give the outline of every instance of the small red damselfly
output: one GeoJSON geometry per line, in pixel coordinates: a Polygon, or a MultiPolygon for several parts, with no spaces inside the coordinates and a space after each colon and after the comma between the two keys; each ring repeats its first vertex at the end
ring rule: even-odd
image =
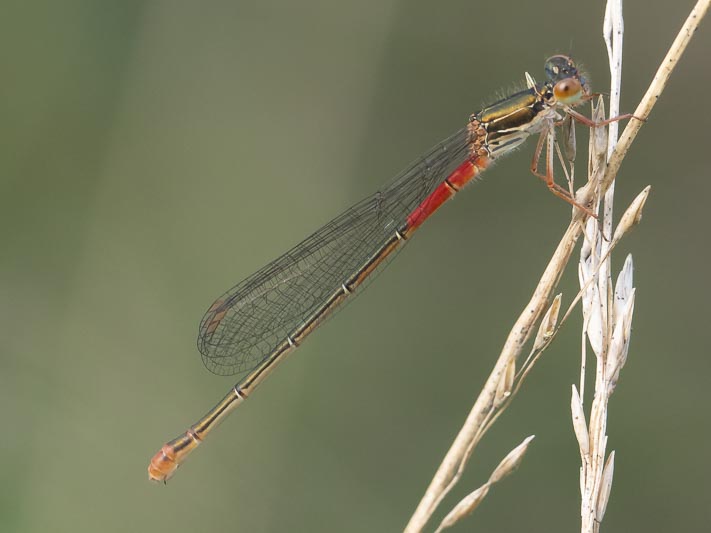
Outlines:
{"type": "Polygon", "coordinates": [[[527,88],[495,103],[470,116],[466,126],[438,144],[376,193],[353,206],[290,250],[219,297],[208,309],[199,326],[198,346],[207,369],[219,375],[239,375],[239,381],[218,404],[183,434],[165,444],[153,457],[148,468],[149,479],[166,482],[193,449],[273,371],[276,366],[337,308],[350,298],[374,272],[386,262],[438,208],[482,172],[494,161],[511,152],[533,134],[540,134],[532,166],[533,172],[544,180],[553,193],[589,214],[587,208],[578,204],[568,191],[552,181],[552,150],[547,150],[545,175],[537,173],[537,163],[545,142],[551,142],[551,134],[566,115],[589,126],[598,126],[630,116],[625,115],[596,124],[571,109],[592,97],[586,80],[569,57],[557,54],[545,62],[546,81],[539,85],[527,74],[527,88]]]}

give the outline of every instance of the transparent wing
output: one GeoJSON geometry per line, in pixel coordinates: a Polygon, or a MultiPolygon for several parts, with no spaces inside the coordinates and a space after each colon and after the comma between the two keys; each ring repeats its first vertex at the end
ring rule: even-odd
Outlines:
{"type": "Polygon", "coordinates": [[[358,271],[398,230],[402,230],[410,213],[461,163],[468,157],[468,133],[464,128],[435,146],[375,194],[361,201],[321,228],[296,246],[229,290],[216,300],[203,317],[199,329],[198,344],[205,366],[214,373],[221,375],[245,375],[261,363],[309,317],[354,273],[358,271]]]}

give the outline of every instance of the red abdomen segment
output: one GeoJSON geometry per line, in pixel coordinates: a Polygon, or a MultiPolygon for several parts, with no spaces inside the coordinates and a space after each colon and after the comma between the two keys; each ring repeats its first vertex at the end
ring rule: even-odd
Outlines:
{"type": "Polygon", "coordinates": [[[490,161],[489,157],[481,156],[476,157],[465,162],[458,167],[441,183],[436,187],[432,193],[423,200],[420,204],[407,218],[407,231],[413,231],[416,229],[447,200],[456,194],[463,187],[487,167],[490,161]]]}

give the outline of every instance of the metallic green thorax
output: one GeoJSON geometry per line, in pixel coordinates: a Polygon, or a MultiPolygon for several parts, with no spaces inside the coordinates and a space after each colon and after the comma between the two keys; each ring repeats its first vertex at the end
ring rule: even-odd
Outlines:
{"type": "Polygon", "coordinates": [[[554,105],[550,102],[552,95],[547,83],[518,92],[483,109],[471,117],[471,121],[486,131],[481,143],[486,149],[489,157],[493,159],[511,151],[524,142],[528,136],[543,129],[548,121],[557,117],[554,105]]]}
{"type": "Polygon", "coordinates": [[[534,117],[541,108],[540,101],[540,97],[535,89],[531,88],[514,94],[483,109],[474,116],[481,122],[489,125],[489,131],[492,132],[520,127],[529,124],[534,117]]]}

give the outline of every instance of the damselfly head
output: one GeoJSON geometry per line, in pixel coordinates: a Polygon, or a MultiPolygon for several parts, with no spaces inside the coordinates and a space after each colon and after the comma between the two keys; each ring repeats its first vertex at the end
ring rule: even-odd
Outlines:
{"type": "Polygon", "coordinates": [[[556,55],[547,59],[544,66],[545,72],[548,80],[554,83],[566,78],[577,77],[578,75],[578,71],[573,60],[569,57],[564,55],[556,55]]]}
{"type": "Polygon", "coordinates": [[[549,58],[545,63],[544,67],[549,84],[557,101],[565,105],[573,106],[582,102],[586,97],[590,95],[590,91],[587,81],[581,72],[577,68],[574,62],[570,57],[563,55],[557,55],[549,58]]]}

